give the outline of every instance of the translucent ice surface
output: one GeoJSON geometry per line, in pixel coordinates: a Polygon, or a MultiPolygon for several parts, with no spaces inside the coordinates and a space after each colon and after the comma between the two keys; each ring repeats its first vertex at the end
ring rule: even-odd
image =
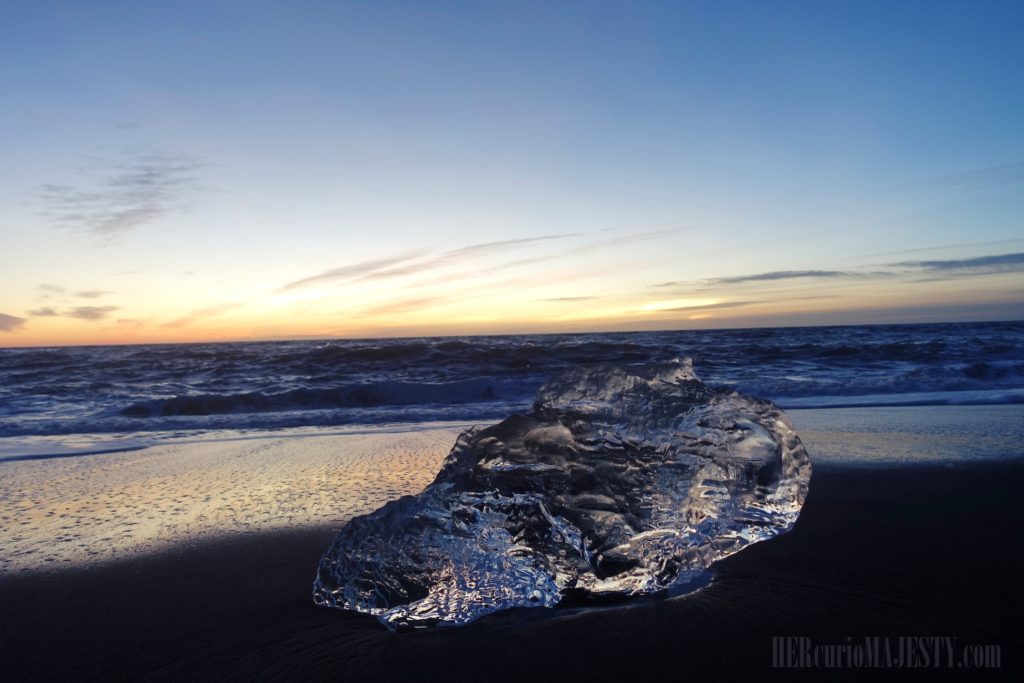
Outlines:
{"type": "Polygon", "coordinates": [[[375,614],[389,628],[464,624],[490,612],[519,607],[554,606],[566,597],[632,596],[663,591],[695,580],[715,561],[793,528],[806,495],[811,469],[808,455],[785,415],[770,402],[709,388],[697,378],[688,359],[646,369],[592,366],[568,370],[541,387],[529,415],[516,414],[495,425],[461,433],[433,483],[417,496],[405,496],[347,524],[321,559],[313,589],[316,604],[375,614]]]}

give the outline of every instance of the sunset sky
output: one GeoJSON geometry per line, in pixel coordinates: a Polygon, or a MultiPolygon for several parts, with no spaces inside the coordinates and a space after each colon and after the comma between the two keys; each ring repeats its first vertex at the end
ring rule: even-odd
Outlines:
{"type": "Polygon", "coordinates": [[[581,331],[1011,319],[1024,317],[1024,2],[879,2],[57,2],[0,3],[0,346],[65,344],[581,331]]]}

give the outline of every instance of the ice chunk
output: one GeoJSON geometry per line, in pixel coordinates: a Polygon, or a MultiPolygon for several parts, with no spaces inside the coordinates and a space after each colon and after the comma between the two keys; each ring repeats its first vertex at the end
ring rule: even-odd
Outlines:
{"type": "Polygon", "coordinates": [[[566,371],[543,386],[529,415],[514,414],[501,423],[461,434],[433,483],[417,496],[406,496],[347,524],[321,559],[313,589],[316,604],[375,614],[388,628],[462,624],[494,611],[519,607],[553,607],[565,597],[631,596],[662,591],[696,580],[713,562],[792,528],[805,498],[811,469],[808,456],[787,417],[770,402],[708,388],[697,378],[688,359],[653,368],[582,367],[566,371]]]}

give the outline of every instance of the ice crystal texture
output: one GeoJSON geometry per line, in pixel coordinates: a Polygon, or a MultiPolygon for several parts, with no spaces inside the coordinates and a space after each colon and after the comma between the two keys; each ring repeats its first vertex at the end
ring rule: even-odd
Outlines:
{"type": "Polygon", "coordinates": [[[568,595],[579,598],[649,594],[683,585],[702,575],[711,564],[754,543],[790,530],[797,518],[806,495],[811,470],[808,455],[786,416],[772,403],[706,387],[686,360],[646,369],[592,366],[568,370],[541,387],[530,414],[516,414],[495,425],[461,433],[433,483],[420,494],[393,501],[373,513],[350,520],[320,561],[313,592],[316,604],[375,614],[388,628],[462,624],[494,611],[523,607],[553,607],[568,595]]]}

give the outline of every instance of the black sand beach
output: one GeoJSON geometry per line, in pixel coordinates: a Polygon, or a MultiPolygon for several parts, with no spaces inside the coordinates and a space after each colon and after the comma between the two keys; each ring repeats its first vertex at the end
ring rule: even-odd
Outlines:
{"type": "Polygon", "coordinates": [[[0,0],[0,682],[327,681],[338,683],[688,683],[905,679],[1024,679],[1024,0],[855,1],[569,0],[0,0]]]}
{"type": "MultiPolygon", "coordinates": [[[[1020,540],[1024,511],[1019,502],[1024,463],[1012,461],[955,466],[893,466],[876,469],[817,466],[802,518],[790,534],[749,548],[719,564],[714,582],[694,595],[589,611],[560,611],[499,616],[459,629],[395,634],[384,631],[372,618],[313,607],[309,594],[313,568],[336,530],[327,528],[280,532],[200,543],[162,554],[96,567],[14,577],[0,581],[0,680],[222,679],[445,680],[720,680],[752,676],[863,677],[869,670],[800,671],[771,669],[772,636],[809,636],[816,643],[842,643],[868,636],[955,636],[959,644],[997,644],[1001,650],[1001,669],[979,673],[1009,675],[1021,669],[1022,550],[1020,540]]],[[[928,669],[917,673],[963,675],[978,671],[928,669]]]]}

